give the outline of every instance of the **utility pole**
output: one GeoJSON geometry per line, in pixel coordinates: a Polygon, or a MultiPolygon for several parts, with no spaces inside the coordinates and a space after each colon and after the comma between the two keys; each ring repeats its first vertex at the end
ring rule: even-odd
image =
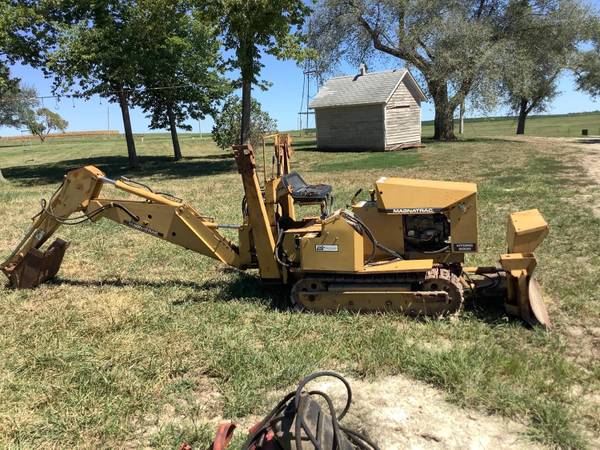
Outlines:
{"type": "Polygon", "coordinates": [[[461,134],[461,136],[464,132],[464,117],[465,109],[464,98],[460,105],[459,114],[459,134],[461,134]]]}

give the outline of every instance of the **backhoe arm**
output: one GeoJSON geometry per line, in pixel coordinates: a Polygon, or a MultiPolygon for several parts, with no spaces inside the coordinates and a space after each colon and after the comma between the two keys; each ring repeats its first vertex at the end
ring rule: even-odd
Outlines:
{"type": "Polygon", "coordinates": [[[87,166],[70,172],[65,177],[63,182],[48,203],[42,200],[42,210],[33,219],[33,223],[17,247],[0,268],[7,276],[12,287],[25,288],[34,287],[55,275],[62,261],[63,256],[68,244],[64,241],[60,240],[55,241],[46,252],[41,252],[40,248],[68,218],[77,212],[82,212],[92,198],[97,197],[102,187],[101,179],[105,174],[93,166],[87,166]]]}
{"type": "Polygon", "coordinates": [[[54,276],[58,271],[67,245],[65,241],[57,240],[45,251],[39,250],[60,226],[76,224],[87,220],[96,221],[102,218],[106,218],[194,251],[214,258],[234,267],[241,267],[238,248],[218,232],[218,225],[211,219],[201,215],[183,201],[167,194],[156,193],[146,186],[123,178],[115,181],[107,178],[103,172],[91,165],[67,173],[63,182],[48,203],[43,203],[42,211],[34,217],[33,224],[17,247],[0,268],[8,277],[13,287],[22,288],[34,287],[54,276]],[[100,198],[100,193],[104,185],[111,185],[117,189],[142,198],[142,201],[100,198]],[[76,212],[81,215],[73,217],[76,212]]]}

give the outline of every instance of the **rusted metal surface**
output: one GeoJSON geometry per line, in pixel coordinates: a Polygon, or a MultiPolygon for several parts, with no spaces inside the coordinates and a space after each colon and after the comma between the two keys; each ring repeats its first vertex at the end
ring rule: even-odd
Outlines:
{"type": "Polygon", "coordinates": [[[45,252],[34,248],[30,249],[26,254],[15,266],[9,267],[5,267],[2,269],[8,277],[11,286],[20,289],[28,289],[37,287],[40,284],[54,277],[60,268],[65,252],[69,244],[65,240],[56,239],[45,252]]]}
{"type": "MultiPolygon", "coordinates": [[[[211,446],[206,450],[226,450],[228,447],[233,437],[234,432],[236,428],[235,424],[228,422],[219,425],[215,438],[211,446]]],[[[189,446],[189,449],[182,446],[179,450],[192,450],[191,446],[189,446]]]]}

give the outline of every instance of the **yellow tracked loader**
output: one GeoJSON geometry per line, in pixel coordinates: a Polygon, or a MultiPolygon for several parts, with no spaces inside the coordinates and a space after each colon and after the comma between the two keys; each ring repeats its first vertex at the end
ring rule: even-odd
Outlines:
{"type": "Polygon", "coordinates": [[[289,285],[293,304],[298,308],[313,311],[333,311],[343,309],[355,311],[400,311],[413,315],[437,315],[454,313],[461,308],[465,291],[504,289],[506,312],[520,317],[530,324],[548,328],[550,323],[539,286],[533,276],[536,262],[533,252],[548,234],[548,225],[537,209],[517,212],[508,216],[507,253],[500,256],[499,265],[492,267],[464,267],[465,254],[477,251],[477,185],[470,183],[433,181],[386,177],[378,178],[366,201],[356,201],[357,194],[348,208],[332,211],[332,187],[324,184],[309,185],[290,166],[292,151],[290,136],[279,134],[275,139],[272,173],[261,186],[256,168],[255,154],[251,146],[234,146],[233,151],[244,189],[243,223],[236,227],[240,240],[236,245],[218,231],[224,227],[175,196],[154,191],[150,187],[123,177],[113,181],[96,167],[88,166],[69,172],[60,187],[34,218],[32,226],[11,255],[0,267],[15,288],[32,288],[56,275],[68,244],[59,238],[44,251],[43,246],[61,225],[108,219],[212,258],[239,269],[258,268],[261,280],[289,285]],[[107,198],[100,195],[106,186],[131,194],[138,199],[124,200],[107,198]],[[302,205],[321,205],[321,216],[298,217],[296,210],[302,205]]]}

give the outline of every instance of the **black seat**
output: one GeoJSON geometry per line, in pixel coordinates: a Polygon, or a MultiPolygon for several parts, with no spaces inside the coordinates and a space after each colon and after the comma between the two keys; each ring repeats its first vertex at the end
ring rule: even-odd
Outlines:
{"type": "Polygon", "coordinates": [[[292,172],[283,176],[282,179],[283,184],[291,191],[292,198],[299,203],[316,203],[328,200],[333,188],[329,185],[325,184],[308,185],[297,172],[292,172]]]}

